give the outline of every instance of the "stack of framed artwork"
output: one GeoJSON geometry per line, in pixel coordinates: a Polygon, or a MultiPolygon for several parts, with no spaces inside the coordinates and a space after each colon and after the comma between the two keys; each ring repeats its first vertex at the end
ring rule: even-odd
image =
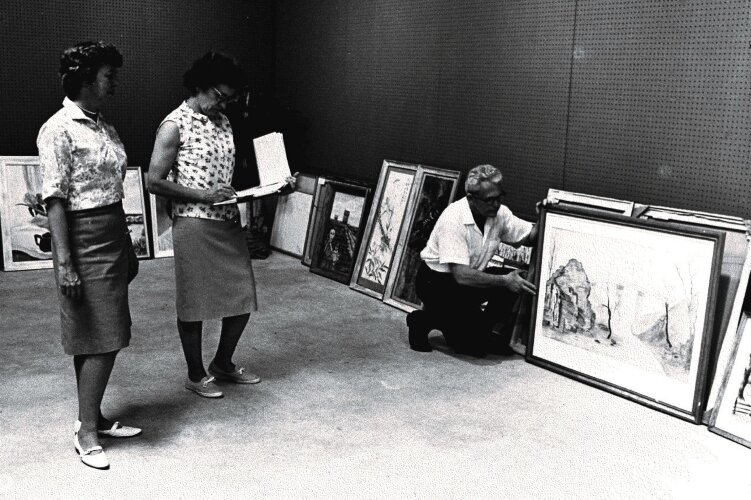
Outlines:
{"type": "Polygon", "coordinates": [[[571,207],[553,206],[544,207],[541,214],[541,233],[536,264],[538,293],[533,302],[533,317],[527,351],[528,361],[675,416],[698,423],[703,415],[704,396],[714,321],[714,313],[725,234],[719,231],[682,226],[571,207]]]}
{"type": "Polygon", "coordinates": [[[421,306],[414,289],[414,277],[420,262],[419,253],[424,247],[438,217],[453,200],[457,191],[460,172],[400,162],[385,160],[382,166],[370,214],[350,284],[352,288],[406,311],[410,311],[421,306]]]}

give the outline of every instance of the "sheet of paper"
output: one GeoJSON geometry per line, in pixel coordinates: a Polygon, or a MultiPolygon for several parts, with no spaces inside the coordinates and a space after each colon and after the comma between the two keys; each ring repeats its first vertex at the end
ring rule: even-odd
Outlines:
{"type": "Polygon", "coordinates": [[[260,185],[262,186],[279,182],[284,182],[287,177],[291,176],[290,169],[287,158],[282,133],[274,132],[269,134],[253,139],[254,148],[259,175],[260,185]]]}

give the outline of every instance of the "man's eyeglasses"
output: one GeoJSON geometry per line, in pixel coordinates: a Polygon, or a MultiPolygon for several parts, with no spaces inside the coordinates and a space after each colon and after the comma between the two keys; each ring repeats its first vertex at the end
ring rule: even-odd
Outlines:
{"type": "Polygon", "coordinates": [[[481,197],[475,194],[469,193],[472,199],[477,200],[489,205],[492,204],[501,204],[503,199],[503,194],[495,196],[487,197],[481,197]]]}
{"type": "Polygon", "coordinates": [[[214,86],[209,89],[215,93],[217,97],[217,101],[220,103],[232,103],[238,101],[238,95],[230,96],[222,92],[214,86]]]}

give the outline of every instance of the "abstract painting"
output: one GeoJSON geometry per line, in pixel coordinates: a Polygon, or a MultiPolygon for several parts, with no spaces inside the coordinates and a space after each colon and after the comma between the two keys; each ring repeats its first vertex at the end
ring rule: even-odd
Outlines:
{"type": "Polygon", "coordinates": [[[2,232],[3,269],[7,271],[52,268],[51,236],[45,203],[42,199],[42,181],[43,175],[38,156],[0,156],[0,228],[2,232]]]}
{"type": "Polygon", "coordinates": [[[550,207],[542,213],[543,238],[537,264],[537,293],[527,356],[529,360],[636,401],[686,419],[696,421],[702,416],[701,400],[705,382],[724,234],[716,231],[676,228],[666,224],[572,208],[550,207]]]}
{"type": "Polygon", "coordinates": [[[384,302],[408,312],[423,306],[415,291],[415,277],[421,261],[419,253],[423,250],[439,216],[454,199],[457,189],[460,172],[419,166],[414,183],[415,187],[404,217],[404,230],[399,237],[392,266],[396,271],[391,273],[384,294],[384,302]]]}
{"type": "Polygon", "coordinates": [[[311,271],[343,283],[349,283],[363,231],[365,220],[368,213],[371,189],[357,184],[335,181],[325,181],[320,192],[315,211],[311,239],[311,271]]]}
{"type": "Polygon", "coordinates": [[[170,203],[168,199],[158,195],[150,194],[151,232],[155,258],[168,257],[173,257],[172,222],[170,203]]]}
{"type": "Polygon", "coordinates": [[[351,284],[352,288],[382,299],[390,273],[398,239],[405,219],[405,214],[419,166],[384,160],[374,198],[373,208],[366,227],[362,245],[357,260],[351,284]]]}
{"type": "Polygon", "coordinates": [[[748,313],[743,313],[735,340],[732,359],[728,367],[727,372],[723,374],[723,381],[717,406],[710,421],[709,430],[751,448],[751,331],[749,325],[750,318],[748,313]]]}
{"type": "Polygon", "coordinates": [[[146,212],[141,167],[128,167],[123,184],[124,197],[122,202],[127,224],[133,247],[137,257],[140,259],[150,258],[150,253],[146,228],[145,216],[146,212]]]}

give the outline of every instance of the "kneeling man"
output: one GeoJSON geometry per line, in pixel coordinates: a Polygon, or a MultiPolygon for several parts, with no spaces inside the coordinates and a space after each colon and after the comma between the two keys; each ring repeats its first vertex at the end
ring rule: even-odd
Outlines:
{"type": "Polygon", "coordinates": [[[524,278],[518,270],[504,274],[495,274],[484,270],[500,241],[516,247],[521,245],[533,246],[537,238],[537,226],[518,218],[502,203],[503,191],[501,187],[503,176],[498,169],[490,165],[480,165],[469,171],[465,184],[466,196],[448,206],[437,221],[425,248],[420,254],[422,262],[416,278],[416,293],[423,303],[423,309],[414,311],[407,316],[410,346],[413,350],[427,352],[432,350],[427,336],[432,329],[441,330],[448,344],[457,352],[479,356],[487,353],[510,354],[508,339],[491,333],[494,324],[502,320],[508,322],[514,302],[520,292],[535,294],[535,286],[524,278]]]}

